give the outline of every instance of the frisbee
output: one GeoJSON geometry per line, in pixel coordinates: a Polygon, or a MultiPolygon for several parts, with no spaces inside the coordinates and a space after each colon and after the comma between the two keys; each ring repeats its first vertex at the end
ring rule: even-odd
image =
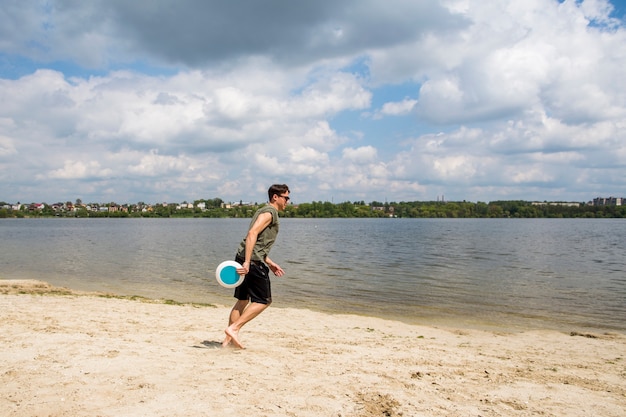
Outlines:
{"type": "Polygon", "coordinates": [[[238,263],[232,260],[228,260],[219,264],[216,270],[216,278],[219,284],[224,287],[229,288],[233,288],[239,286],[243,281],[246,275],[239,275],[235,269],[243,267],[238,263]]]}

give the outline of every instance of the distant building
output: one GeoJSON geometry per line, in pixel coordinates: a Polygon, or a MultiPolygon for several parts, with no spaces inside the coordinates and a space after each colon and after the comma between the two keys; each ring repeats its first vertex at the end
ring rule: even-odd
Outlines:
{"type": "Polygon", "coordinates": [[[579,207],[581,203],[577,202],[531,202],[532,205],[537,206],[543,206],[547,205],[552,206],[558,206],[575,207],[579,207]]]}
{"type": "Polygon", "coordinates": [[[593,205],[596,206],[619,206],[623,205],[626,201],[626,198],[621,198],[611,197],[607,198],[599,197],[593,199],[593,205]]]}

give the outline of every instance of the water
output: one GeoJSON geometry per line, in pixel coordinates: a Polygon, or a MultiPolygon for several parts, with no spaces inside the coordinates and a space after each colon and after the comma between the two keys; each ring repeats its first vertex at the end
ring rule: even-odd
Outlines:
{"type": "MultiPolygon", "coordinates": [[[[329,312],[351,313],[383,317],[413,323],[501,329],[537,329],[626,331],[626,221],[617,219],[281,219],[281,232],[270,256],[286,270],[286,276],[272,279],[275,307],[301,307],[329,312]]],[[[6,219],[0,221],[0,279],[34,278],[70,288],[184,301],[231,305],[233,291],[218,286],[213,271],[222,260],[231,259],[248,226],[249,219],[6,219]]]]}

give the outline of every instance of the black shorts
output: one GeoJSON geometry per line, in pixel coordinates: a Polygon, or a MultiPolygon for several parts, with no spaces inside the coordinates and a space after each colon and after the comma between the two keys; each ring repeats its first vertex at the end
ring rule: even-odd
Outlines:
{"type": "MultiPolygon", "coordinates": [[[[272,302],[271,291],[271,287],[269,273],[269,268],[263,262],[251,262],[249,271],[241,285],[235,288],[234,297],[240,300],[249,300],[252,302],[263,304],[269,304],[272,302]]],[[[244,262],[244,259],[236,257],[236,261],[241,264],[244,262]]]]}

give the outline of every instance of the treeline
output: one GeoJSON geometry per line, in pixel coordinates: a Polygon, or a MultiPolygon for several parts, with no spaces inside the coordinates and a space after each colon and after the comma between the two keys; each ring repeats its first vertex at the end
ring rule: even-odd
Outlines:
{"type": "MultiPolygon", "coordinates": [[[[534,203],[525,201],[461,202],[399,202],[383,203],[375,201],[367,204],[363,201],[335,203],[319,201],[288,206],[280,216],[295,218],[380,218],[387,217],[410,218],[622,218],[626,217],[626,206],[595,206],[586,204],[574,205],[555,203],[534,203]]],[[[0,217],[104,217],[193,218],[234,218],[251,217],[259,205],[255,204],[236,204],[230,205],[216,204],[222,200],[198,200],[213,204],[183,206],[176,204],[157,204],[149,210],[123,210],[118,208],[114,211],[89,211],[82,207],[69,211],[60,211],[46,205],[41,210],[27,211],[16,211],[4,208],[0,209],[0,217]]]]}
{"type": "Polygon", "coordinates": [[[595,206],[582,203],[578,206],[555,203],[544,203],[540,204],[524,201],[495,201],[487,203],[481,202],[474,202],[418,202],[400,203],[394,206],[394,212],[399,217],[430,218],[622,218],[626,217],[626,206],[595,206]]]}
{"type": "Polygon", "coordinates": [[[328,202],[318,202],[301,204],[296,208],[285,210],[285,217],[333,218],[340,217],[387,217],[410,218],[626,218],[626,206],[595,206],[584,204],[576,206],[555,203],[535,204],[525,201],[495,201],[487,203],[481,202],[431,202],[397,202],[387,203],[373,202],[367,206],[362,202],[333,204],[328,202]]]}

